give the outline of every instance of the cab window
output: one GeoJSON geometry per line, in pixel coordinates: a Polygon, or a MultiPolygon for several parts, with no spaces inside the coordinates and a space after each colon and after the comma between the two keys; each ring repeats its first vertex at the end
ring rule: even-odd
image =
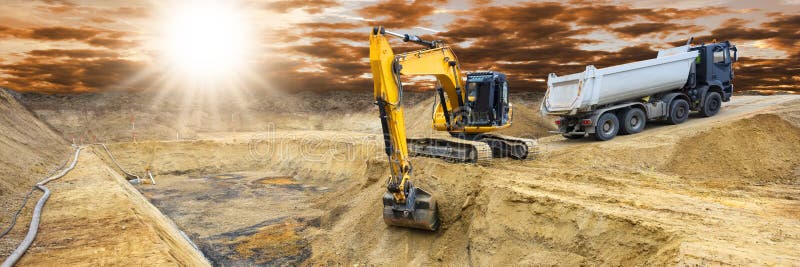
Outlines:
{"type": "Polygon", "coordinates": [[[503,82],[502,95],[502,101],[503,103],[507,103],[508,101],[508,82],[506,81],[503,82]]]}
{"type": "Polygon", "coordinates": [[[725,63],[725,50],[720,48],[716,50],[714,50],[713,55],[713,59],[715,63],[725,63]]]}
{"type": "Polygon", "coordinates": [[[478,87],[478,83],[472,82],[471,82],[467,84],[467,96],[470,101],[474,101],[474,100],[477,96],[478,87]]]}

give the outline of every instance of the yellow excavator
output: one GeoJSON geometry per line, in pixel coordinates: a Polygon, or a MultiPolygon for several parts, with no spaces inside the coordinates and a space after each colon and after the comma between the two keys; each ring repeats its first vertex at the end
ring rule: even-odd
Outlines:
{"type": "Polygon", "coordinates": [[[386,224],[435,231],[439,225],[437,202],[430,193],[413,185],[410,179],[413,169],[409,159],[410,155],[436,157],[459,162],[484,162],[496,157],[510,157],[516,159],[532,159],[538,150],[536,140],[497,135],[489,132],[509,127],[512,121],[513,109],[508,100],[508,84],[504,74],[497,72],[482,72],[468,73],[465,80],[462,75],[459,62],[452,49],[441,40],[427,41],[413,35],[390,32],[381,27],[375,27],[370,36],[370,61],[374,82],[374,99],[379,109],[384,138],[385,151],[388,157],[391,173],[383,199],[384,208],[383,217],[386,224]],[[406,133],[404,112],[402,104],[403,86],[400,79],[401,75],[433,75],[437,80],[437,100],[433,115],[433,128],[440,131],[448,131],[452,138],[407,138],[406,133]],[[395,55],[387,36],[400,38],[405,42],[412,42],[426,47],[420,50],[395,55]]]}

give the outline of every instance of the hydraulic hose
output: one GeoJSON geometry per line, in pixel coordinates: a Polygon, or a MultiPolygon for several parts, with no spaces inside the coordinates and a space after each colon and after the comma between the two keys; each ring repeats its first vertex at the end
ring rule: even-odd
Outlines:
{"type": "Polygon", "coordinates": [[[0,267],[11,267],[23,256],[34,240],[38,232],[38,227],[40,222],[42,210],[51,193],[49,189],[44,186],[48,182],[58,179],[64,176],[76,166],[80,152],[84,147],[77,147],[74,156],[72,163],[70,164],[68,168],[64,169],[58,174],[50,177],[36,184],[36,188],[44,192],[44,193],[37,203],[34,210],[28,233],[20,244],[2,264],[0,267]]]}

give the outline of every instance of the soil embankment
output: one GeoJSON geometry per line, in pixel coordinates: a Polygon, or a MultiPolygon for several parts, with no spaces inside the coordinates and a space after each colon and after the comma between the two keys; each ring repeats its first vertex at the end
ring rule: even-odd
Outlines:
{"type": "MultiPolygon", "coordinates": [[[[17,264],[23,266],[69,265],[74,266],[121,265],[179,265],[200,266],[207,265],[205,258],[182,235],[172,222],[148,202],[127,181],[98,158],[93,149],[87,149],[82,152],[76,167],[65,176],[46,184],[52,193],[44,208],[38,234],[33,244],[17,264]]],[[[22,202],[23,196],[37,182],[47,177],[53,170],[57,170],[73,153],[66,141],[17,102],[13,93],[0,89],[0,142],[3,148],[0,152],[0,198],[2,205],[1,220],[3,229],[9,225],[13,214],[22,202]]],[[[25,236],[33,208],[41,193],[36,189],[23,210],[13,230],[0,241],[0,258],[5,259],[25,236]]]]}

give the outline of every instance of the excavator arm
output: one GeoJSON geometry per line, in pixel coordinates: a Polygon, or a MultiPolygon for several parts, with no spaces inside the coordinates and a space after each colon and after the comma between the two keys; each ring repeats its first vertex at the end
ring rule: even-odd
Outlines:
{"type": "MultiPolygon", "coordinates": [[[[399,226],[431,230],[435,230],[439,227],[438,210],[435,200],[431,194],[414,186],[410,179],[413,169],[409,157],[408,145],[406,139],[405,120],[402,103],[402,84],[399,77],[403,70],[399,62],[400,58],[395,55],[385,35],[386,31],[380,27],[374,29],[370,37],[370,63],[374,81],[374,98],[379,110],[384,140],[385,152],[388,156],[391,174],[387,183],[387,191],[383,196],[384,212],[384,220],[387,224],[399,226]]],[[[405,35],[404,40],[418,40],[424,42],[415,37],[405,35]]],[[[458,84],[458,79],[451,79],[450,84],[458,84]]],[[[434,47],[435,43],[429,43],[429,47],[434,47]]]]}

